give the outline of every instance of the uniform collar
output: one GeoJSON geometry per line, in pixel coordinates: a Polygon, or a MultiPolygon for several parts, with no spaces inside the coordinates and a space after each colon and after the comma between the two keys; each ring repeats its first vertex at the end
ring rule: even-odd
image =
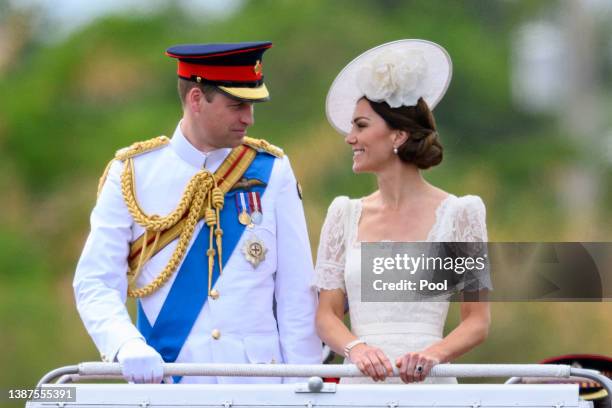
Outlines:
{"type": "Polygon", "coordinates": [[[187,139],[183,133],[179,122],[171,140],[170,144],[179,157],[191,165],[199,169],[205,168],[212,172],[216,171],[219,166],[223,162],[230,152],[232,148],[225,148],[214,150],[208,153],[204,153],[195,148],[187,139]]]}

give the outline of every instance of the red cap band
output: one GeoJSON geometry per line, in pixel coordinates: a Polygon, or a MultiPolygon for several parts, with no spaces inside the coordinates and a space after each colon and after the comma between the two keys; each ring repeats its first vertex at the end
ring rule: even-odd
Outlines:
{"type": "Polygon", "coordinates": [[[178,60],[178,75],[184,78],[190,78],[194,76],[200,77],[211,81],[246,82],[255,82],[262,80],[262,65],[259,61],[256,65],[242,66],[225,66],[205,65],[190,63],[178,60]]]}

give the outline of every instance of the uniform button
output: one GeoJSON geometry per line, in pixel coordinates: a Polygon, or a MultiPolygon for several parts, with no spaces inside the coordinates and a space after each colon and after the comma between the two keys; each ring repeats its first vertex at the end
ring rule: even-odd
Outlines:
{"type": "Polygon", "coordinates": [[[221,334],[221,332],[217,329],[213,329],[211,333],[212,337],[216,340],[220,338],[221,334]]]}
{"type": "Polygon", "coordinates": [[[220,295],[218,291],[216,289],[212,289],[210,293],[210,297],[214,300],[218,299],[220,295]]]}

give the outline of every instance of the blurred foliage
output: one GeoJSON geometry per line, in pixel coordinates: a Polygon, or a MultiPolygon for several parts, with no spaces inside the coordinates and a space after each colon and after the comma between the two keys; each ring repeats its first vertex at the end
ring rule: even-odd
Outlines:
{"type": "MultiPolygon", "coordinates": [[[[593,229],[576,229],[558,196],[564,165],[587,162],[559,132],[552,118],[518,111],[510,99],[509,59],[512,30],[521,22],[551,2],[470,0],[459,2],[435,1],[335,1],[313,0],[306,2],[260,0],[247,2],[237,13],[223,20],[190,18],[190,12],[173,5],[148,15],[113,15],[102,17],[58,42],[32,37],[20,44],[0,74],[0,201],[0,350],[0,385],[10,386],[32,385],[45,371],[60,365],[99,358],[74,308],[71,284],[73,272],[88,229],[88,214],[94,203],[97,179],[116,149],[161,134],[171,135],[181,114],[174,73],[176,62],[162,55],[166,47],[176,43],[272,40],[275,46],[265,55],[266,79],[273,100],[256,106],[257,122],[250,133],[284,147],[303,186],[313,248],[317,248],[318,234],[327,206],[335,195],[365,196],[376,187],[372,176],[355,176],[351,171],[351,156],[342,139],[325,122],[324,101],[329,84],[347,61],[374,45],[401,38],[426,38],[443,44],[453,57],[454,73],[451,88],[435,112],[446,153],[444,164],[425,174],[431,182],[457,195],[479,194],[487,205],[490,240],[503,241],[610,240],[610,207],[602,204],[593,229]]],[[[611,353],[612,333],[607,304],[494,304],[490,340],[461,359],[470,362],[533,362],[551,355],[574,352],[611,353]]],[[[604,170],[603,198],[610,202],[610,170],[604,170]]],[[[13,11],[0,0],[1,25],[13,11]]],[[[447,330],[458,322],[458,308],[452,307],[447,330]]]]}

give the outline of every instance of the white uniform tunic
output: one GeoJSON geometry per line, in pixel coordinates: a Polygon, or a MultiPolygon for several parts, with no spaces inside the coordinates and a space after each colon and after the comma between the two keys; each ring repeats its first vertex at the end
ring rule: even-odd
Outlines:
{"type": "MultiPolygon", "coordinates": [[[[302,204],[297,192],[296,181],[287,157],[275,158],[266,190],[261,198],[264,220],[258,225],[245,229],[214,287],[220,294],[217,299],[208,298],[175,362],[222,363],[277,363],[306,364],[321,363],[321,343],[316,334],[314,322],[317,301],[316,292],[312,286],[313,266],[302,204]],[[246,240],[254,237],[264,242],[267,252],[263,261],[256,268],[247,261],[242,251],[246,240]],[[277,303],[277,320],[273,313],[273,297],[277,303]]],[[[91,217],[91,231],[78,264],[73,285],[79,312],[87,330],[106,361],[113,361],[120,347],[129,339],[143,337],[132,322],[126,309],[128,257],[130,243],[143,234],[145,229],[135,223],[127,208],[121,193],[120,178],[124,164],[117,160],[112,165],[91,217]]],[[[168,146],[134,157],[135,196],[144,214],[165,216],[175,209],[190,179],[204,167],[214,173],[232,149],[221,149],[205,154],[193,147],[181,132],[179,124],[168,146]]],[[[136,286],[141,287],[151,282],[165,267],[177,244],[175,239],[144,265],[136,286]]],[[[152,295],[142,298],[142,307],[149,321],[153,325],[179,271],[180,265],[170,279],[152,295]]],[[[218,382],[249,382],[257,379],[218,377],[218,382]]],[[[185,377],[181,382],[210,382],[216,379],[185,377]]],[[[205,223],[200,220],[191,241],[190,247],[205,223]]],[[[202,273],[208,274],[208,265],[202,265],[202,273]]],[[[234,202],[225,201],[225,206],[235,206],[234,202]]]]}

